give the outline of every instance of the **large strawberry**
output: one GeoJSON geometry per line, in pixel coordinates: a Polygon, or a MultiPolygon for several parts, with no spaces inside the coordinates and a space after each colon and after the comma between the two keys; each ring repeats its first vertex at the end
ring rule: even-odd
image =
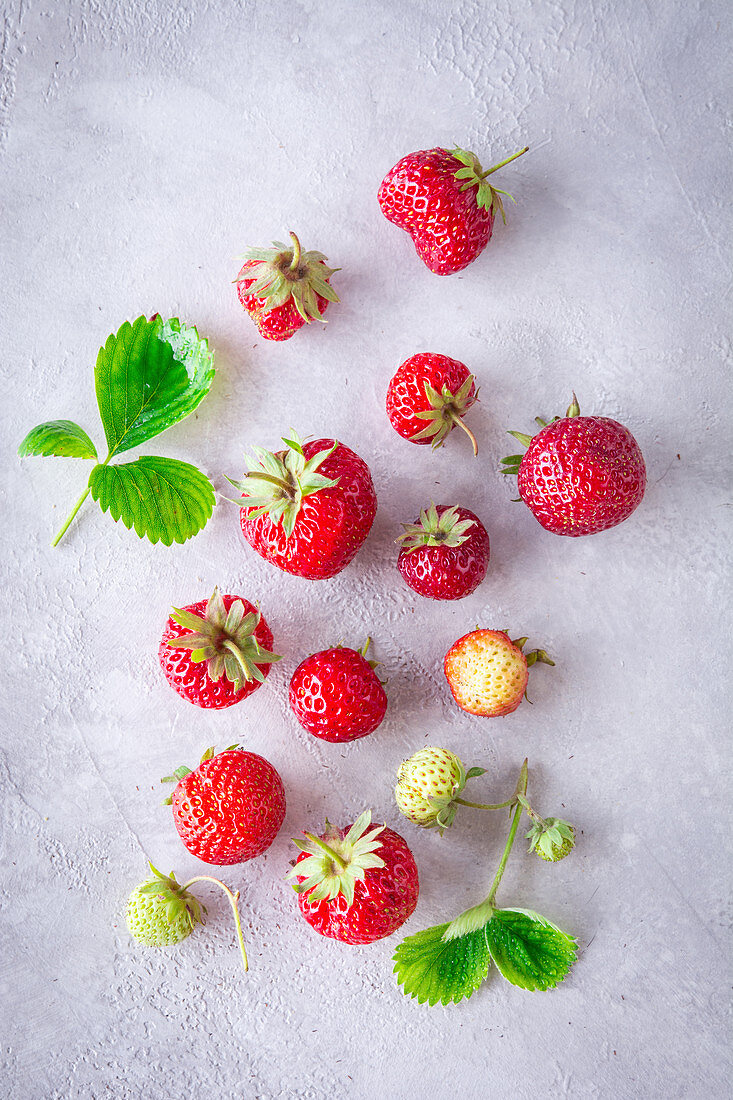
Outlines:
{"type": "Polygon", "coordinates": [[[404,157],[388,172],[379,189],[378,202],[387,219],[410,234],[418,254],[432,272],[438,275],[449,275],[461,270],[476,259],[490,241],[497,210],[505,220],[501,195],[508,194],[487,183],[489,175],[526,152],[525,148],[485,171],[474,154],[458,148],[451,149],[435,148],[412,153],[404,157]]]}
{"type": "Polygon", "coordinates": [[[174,608],[167,622],[159,648],[159,659],[167,680],[177,693],[195,705],[205,708],[223,708],[233,705],[257,689],[270,672],[271,663],[281,658],[270,650],[274,640],[266,621],[257,608],[244,598],[229,594],[221,595],[216,587],[209,601],[202,600],[182,608],[174,608]]]}
{"type": "Polygon", "coordinates": [[[485,528],[474,512],[459,506],[450,507],[431,503],[430,508],[422,511],[418,521],[412,524],[403,524],[405,532],[397,541],[402,544],[398,559],[398,568],[406,583],[419,594],[432,599],[451,600],[463,598],[475,590],[485,577],[490,559],[490,542],[485,528]]]}
{"type": "Polygon", "coordinates": [[[485,717],[495,717],[509,714],[519,706],[525,695],[528,679],[528,668],[538,661],[551,665],[555,664],[544,650],[535,650],[525,655],[523,649],[527,637],[512,641],[505,632],[487,629],[476,629],[457,640],[445,655],[444,670],[451,691],[458,706],[472,714],[485,717]]]}
{"type": "Polygon", "coordinates": [[[274,842],[285,815],[286,805],[283,783],[276,769],[260,755],[234,746],[215,755],[213,748],[206,751],[195,771],[183,766],[161,782],[175,782],[176,786],[167,803],[171,804],[176,828],[187,849],[199,859],[212,864],[232,864],[244,862],[262,854],[274,842]]]}
{"type": "Polygon", "coordinates": [[[329,303],[340,301],[329,281],[337,269],[328,268],[324,254],[316,251],[302,252],[298,237],[291,232],[292,246],[275,241],[271,249],[252,248],[243,255],[246,260],[235,281],[240,301],[255,323],[261,335],[267,339],[277,341],[289,339],[305,324],[314,319],[326,323],[323,315],[329,303]]]}
{"type": "Polygon", "coordinates": [[[384,718],[387,706],[387,696],[374,670],[374,663],[366,659],[369,638],[362,651],[340,646],[312,654],[299,664],[291,679],[289,697],[291,706],[300,724],[313,735],[329,742],[347,742],[366,736],[377,728],[384,718]]]}
{"type": "Polygon", "coordinates": [[[477,455],[477,440],[462,419],[467,410],[476,402],[478,394],[474,377],[463,363],[443,355],[432,353],[417,353],[402,363],[390,381],[387,392],[386,409],[392,425],[401,436],[417,444],[431,444],[433,448],[441,446],[453,428],[459,426],[468,436],[477,455]]]}
{"type": "Polygon", "coordinates": [[[249,470],[240,482],[230,481],[241,493],[245,501],[240,514],[242,534],[258,554],[284,571],[310,579],[330,578],[340,572],[353,558],[366,538],[376,514],[377,500],[368,466],[353,450],[332,439],[320,439],[305,443],[293,432],[283,440],[287,449],[274,453],[254,446],[249,470]]]}
{"type": "Polygon", "coordinates": [[[646,484],[646,468],[640,448],[629,430],[614,419],[597,416],[582,416],[574,393],[572,402],[563,418],[556,417],[550,424],[538,417],[540,431],[533,436],[518,432],[509,432],[527,448],[524,454],[511,455],[504,459],[504,474],[517,474],[519,494],[540,524],[551,533],[573,537],[596,533],[613,527],[627,519],[642,501],[646,484]]]}
{"type": "Polygon", "coordinates": [[[301,914],[319,934],[351,944],[368,944],[393,933],[410,917],[417,903],[419,890],[418,871],[410,849],[402,837],[383,825],[371,826],[371,812],[366,810],[349,829],[338,829],[327,822],[325,832],[319,837],[305,832],[306,841],[293,841],[302,851],[289,875],[297,880],[293,885],[298,894],[301,914]]]}

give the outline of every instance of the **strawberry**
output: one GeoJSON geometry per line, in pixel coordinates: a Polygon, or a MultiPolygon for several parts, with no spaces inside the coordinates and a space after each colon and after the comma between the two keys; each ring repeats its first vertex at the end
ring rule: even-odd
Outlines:
{"type": "Polygon", "coordinates": [[[250,315],[262,336],[267,339],[277,341],[289,339],[304,325],[314,319],[326,323],[323,315],[329,303],[340,301],[329,281],[337,269],[327,268],[325,255],[317,251],[302,252],[299,240],[291,231],[292,247],[275,241],[271,249],[250,249],[245,254],[246,261],[235,280],[241,304],[250,315]]]}
{"type": "Polygon", "coordinates": [[[349,564],[367,537],[376,513],[377,500],[368,466],[354,451],[332,439],[320,439],[305,443],[292,431],[290,437],[283,440],[287,449],[274,453],[253,446],[254,457],[248,460],[251,467],[240,482],[230,481],[246,499],[240,513],[242,534],[258,554],[284,571],[310,579],[333,577],[349,564]]]}
{"type": "Polygon", "coordinates": [[[245,862],[262,854],[273,842],[283,822],[286,806],[284,787],[276,768],[260,755],[233,746],[215,755],[212,747],[205,752],[198,767],[192,771],[184,765],[162,781],[177,784],[167,803],[171,804],[175,826],[184,844],[191,853],[204,862],[221,865],[245,862]]]}
{"type": "Polygon", "coordinates": [[[327,822],[325,831],[319,838],[305,832],[306,841],[293,841],[302,851],[288,876],[298,880],[294,884],[303,918],[320,934],[351,944],[368,944],[392,934],[409,918],[416,906],[419,892],[418,872],[412,853],[402,837],[383,825],[371,826],[371,812],[366,810],[349,829],[338,829],[327,822]]]}
{"type": "Polygon", "coordinates": [[[504,474],[517,474],[520,497],[543,527],[552,533],[573,537],[596,533],[614,527],[628,518],[641,502],[646,487],[646,470],[641,450],[629,430],[615,420],[598,416],[582,416],[574,393],[573,400],[564,417],[547,422],[537,417],[541,429],[534,437],[518,432],[509,432],[527,448],[524,454],[511,455],[504,459],[504,474]]]}
{"type": "Polygon", "coordinates": [[[369,644],[368,638],[363,650],[357,650],[340,646],[312,654],[299,664],[291,679],[289,697],[291,706],[300,724],[313,735],[329,742],[337,743],[348,742],[368,735],[378,727],[384,718],[387,706],[387,696],[374,670],[374,663],[367,660],[366,655],[369,644]]]}
{"type": "Polygon", "coordinates": [[[159,648],[159,659],[167,680],[177,693],[195,705],[205,708],[223,708],[233,705],[256,690],[269,674],[271,663],[281,659],[270,651],[274,638],[265,619],[256,607],[244,598],[228,594],[221,596],[216,588],[210,598],[181,608],[174,608],[167,622],[159,648]]]}
{"type": "Polygon", "coordinates": [[[430,508],[421,512],[419,520],[412,524],[403,524],[405,532],[397,541],[403,543],[398,558],[398,569],[409,587],[421,595],[431,599],[454,600],[462,598],[473,592],[486,576],[490,555],[489,537],[484,526],[473,512],[459,506],[436,505],[431,503],[430,508]]]}
{"type": "Polygon", "coordinates": [[[387,413],[394,429],[403,437],[418,445],[430,444],[435,448],[442,445],[454,426],[462,428],[471,441],[475,456],[478,450],[476,439],[462,419],[466,411],[476,402],[478,394],[474,378],[463,363],[445,356],[433,353],[419,353],[409,358],[399,366],[388,386],[386,402],[387,413]]]}
{"type": "Polygon", "coordinates": [[[457,640],[445,656],[444,669],[449,686],[458,706],[469,713],[486,717],[495,717],[509,714],[517,708],[525,695],[528,679],[528,668],[537,661],[554,665],[544,650],[536,650],[526,655],[522,651],[527,638],[512,641],[504,631],[477,629],[457,640]]]}
{"type": "Polygon", "coordinates": [[[227,896],[233,911],[238,941],[245,971],[248,965],[238,910],[239,891],[232,892],[223,882],[209,876],[197,876],[181,886],[173,872],[167,877],[150,864],[152,876],[135,888],[128,900],[126,912],[126,923],[131,934],[136,941],[145,946],[174,946],[189,936],[197,924],[203,924],[206,909],[189,890],[190,885],[204,881],[212,883],[221,888],[227,896]]]}
{"type": "Polygon", "coordinates": [[[533,821],[533,825],[525,835],[530,841],[529,852],[534,851],[544,860],[550,862],[558,862],[567,856],[573,848],[575,843],[575,830],[568,822],[552,817],[543,819],[533,812],[530,815],[533,821]]]}
{"type": "MultiPolygon", "coordinates": [[[[399,769],[395,797],[399,809],[411,822],[426,828],[439,827],[440,831],[452,824],[457,808],[454,802],[465,786],[467,774],[461,760],[453,753],[440,747],[428,747],[418,751],[402,763],[399,769]]],[[[473,774],[481,773],[482,769],[473,769],[473,774]]]]}
{"type": "Polygon", "coordinates": [[[385,218],[411,235],[417,253],[431,271],[438,275],[450,275],[463,269],[476,259],[490,241],[497,210],[505,220],[502,197],[508,193],[491,186],[487,181],[488,176],[526,152],[527,147],[484,172],[475,155],[462,149],[435,148],[412,153],[404,157],[389,171],[380,185],[378,201],[385,218]]]}

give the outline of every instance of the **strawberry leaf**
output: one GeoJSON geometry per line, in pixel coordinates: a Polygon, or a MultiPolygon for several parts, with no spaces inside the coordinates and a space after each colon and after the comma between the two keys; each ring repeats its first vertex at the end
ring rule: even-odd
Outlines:
{"type": "Polygon", "coordinates": [[[139,537],[146,536],[152,543],[163,542],[166,546],[174,542],[182,543],[199,532],[211,516],[215,499],[212,484],[195,466],[173,459],[146,455],[131,463],[111,466],[100,464],[92,470],[89,481],[92,498],[117,521],[121,519],[127,529],[134,528],[139,537]]]}
{"type": "Polygon", "coordinates": [[[142,315],[134,323],[125,322],[116,333],[110,336],[99,352],[95,370],[95,386],[98,404],[110,455],[133,448],[162,432],[193,412],[210,388],[214,374],[211,355],[206,341],[199,338],[195,328],[188,328],[175,318],[165,322],[158,316],[149,321],[142,315]]]}
{"type": "Polygon", "coordinates": [[[565,978],[576,957],[576,940],[534,911],[522,909],[501,909],[495,911],[485,927],[486,940],[493,960],[504,977],[511,983],[524,989],[534,991],[552,988],[565,978]]]}
{"type": "Polygon", "coordinates": [[[97,459],[98,455],[94,444],[88,435],[80,426],[69,420],[56,420],[39,425],[31,430],[19,446],[18,453],[21,457],[28,456],[51,456],[74,457],[86,459],[97,459]]]}
{"type": "Polygon", "coordinates": [[[491,959],[482,927],[476,931],[448,940],[443,939],[448,923],[426,929],[406,938],[397,948],[393,957],[394,972],[405,993],[423,1003],[427,1001],[430,1005],[456,1003],[471,996],[487,977],[491,959]]]}

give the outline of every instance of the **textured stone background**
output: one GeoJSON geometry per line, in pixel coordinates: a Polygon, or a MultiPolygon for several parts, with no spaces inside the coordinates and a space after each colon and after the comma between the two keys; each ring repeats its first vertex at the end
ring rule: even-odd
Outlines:
{"type": "Polygon", "coordinates": [[[2,340],[5,651],[2,775],[2,1097],[24,1098],[198,1096],[276,1098],[546,1097],[683,1098],[725,1095],[725,942],[729,921],[724,870],[725,682],[730,661],[723,607],[727,525],[724,295],[731,282],[725,239],[724,91],[730,76],[730,8],[721,1],[491,3],[141,0],[5,0],[1,38],[2,340]],[[198,461],[218,482],[241,471],[245,443],[275,444],[287,428],[343,438],[371,463],[381,507],[371,536],[355,563],[336,580],[316,584],[279,574],[242,543],[234,509],[222,503],[204,533],[181,548],[150,547],[89,505],[56,551],[49,542],[85,481],[83,462],[15,459],[18,440],[40,420],[71,416],[100,438],[91,374],[98,346],[124,319],[155,311],[194,321],[216,349],[218,378],[197,415],[156,440],[149,450],[198,461]],[[421,869],[422,898],[406,932],[448,919],[483,896],[501,845],[505,821],[466,812],[446,838],[412,829],[392,805],[392,776],[404,755],[436,742],[489,769],[475,795],[501,796],[527,753],[538,807],[570,816],[580,832],[574,856],[553,868],[515,849],[499,900],[536,908],[579,936],[581,955],[567,982],[551,994],[523,994],[494,975],[468,1003],[431,1009],[404,999],[390,972],[396,938],[357,950],[317,938],[300,919],[284,876],[299,829],[352,819],[365,804],[408,837],[421,869]],[[204,889],[212,921],[174,953],[142,951],[130,942],[120,913],[148,858],[183,875],[197,872],[160,804],[159,776],[237,738],[274,761],[287,784],[289,811],[281,835],[264,858],[225,874],[241,891],[251,973],[241,975],[225,901],[204,889]],[[584,410],[617,416],[634,431],[648,460],[649,490],[631,521],[601,536],[571,542],[544,533],[496,470],[511,426],[528,430],[535,414],[562,411],[575,387],[584,410]],[[495,161],[527,142],[533,150],[502,176],[518,203],[482,258],[460,276],[439,280],[418,263],[408,239],[382,219],[374,198],[382,174],[408,150],[458,142],[495,161]],[[206,596],[215,583],[260,601],[284,659],[251,701],[220,714],[197,712],[171,692],[157,668],[156,647],[169,606],[206,596]],[[368,630],[389,678],[390,716],[376,735],[343,749],[301,732],[285,704],[289,674],[305,653],[340,639],[359,643],[368,630]],[[329,324],[275,346],[258,340],[231,287],[240,250],[293,229],[341,268],[329,324]],[[484,518],[492,536],[492,571],[473,598],[446,608],[410,596],[395,570],[394,536],[431,499],[464,502],[484,518]],[[481,380],[483,401],[471,417],[482,447],[478,461],[456,437],[438,454],[401,442],[382,412],[386,381],[405,356],[429,348],[463,359],[481,380]],[[531,705],[492,723],[468,717],[451,704],[440,668],[447,645],[477,622],[528,634],[557,657],[557,668],[532,672],[531,705]]]}

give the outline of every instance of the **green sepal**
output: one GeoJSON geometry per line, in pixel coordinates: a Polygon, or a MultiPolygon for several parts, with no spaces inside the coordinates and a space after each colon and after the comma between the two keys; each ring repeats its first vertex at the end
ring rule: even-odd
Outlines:
{"type": "Polygon", "coordinates": [[[303,440],[291,429],[289,436],[283,438],[287,450],[273,453],[258,446],[250,447],[251,455],[245,457],[250,467],[240,482],[226,478],[241,493],[243,498],[232,503],[249,509],[248,516],[253,519],[267,513],[274,524],[281,524],[287,539],[292,534],[305,497],[337,485],[340,480],[327,477],[318,472],[320,465],[339,447],[336,440],[330,448],[320,451],[306,461],[303,450],[303,440]]]}
{"type": "Polygon", "coordinates": [[[481,775],[486,773],[486,769],[479,767],[471,767],[466,773],[466,779],[477,777],[481,775]]]}
{"type": "Polygon", "coordinates": [[[18,449],[19,456],[48,456],[71,457],[96,460],[98,456],[96,447],[86,432],[77,424],[69,420],[57,420],[43,423],[32,429],[21,443],[18,449]]]}
{"type": "Polygon", "coordinates": [[[461,418],[467,410],[473,406],[478,398],[478,388],[474,389],[475,379],[473,375],[469,375],[454,394],[445,383],[440,394],[426,381],[424,385],[425,394],[430,405],[429,409],[415,413],[416,418],[427,421],[426,426],[410,437],[414,442],[430,438],[433,448],[441,446],[454,426],[459,425],[470,435],[476,451],[475,441],[465,425],[461,424],[461,418]]]}
{"type": "Polygon", "coordinates": [[[353,903],[356,882],[364,880],[368,870],[384,867],[384,860],[376,854],[383,844],[378,838],[385,826],[371,827],[371,811],[365,810],[354,823],[344,837],[326,821],[326,828],[323,839],[306,832],[304,841],[294,838],[293,843],[309,857],[295,864],[287,874],[286,878],[304,878],[303,882],[291,884],[297,893],[309,893],[309,900],[332,900],[339,895],[343,896],[349,908],[353,903]]]}
{"type": "Polygon", "coordinates": [[[259,248],[248,249],[240,258],[254,262],[241,278],[237,278],[235,282],[252,281],[246,292],[263,302],[263,313],[283,305],[291,299],[300,316],[308,323],[313,319],[326,323],[320,311],[317,295],[333,303],[340,302],[336,292],[327,280],[340,269],[327,267],[324,254],[318,251],[302,252],[300,243],[295,233],[290,233],[292,244],[288,245],[275,241],[271,249],[259,248]]]}
{"type": "Polygon", "coordinates": [[[156,456],[143,456],[130,463],[114,465],[99,464],[91,471],[89,482],[92,498],[99,503],[102,511],[109,511],[115,521],[122,520],[124,526],[153,543],[161,542],[168,547],[172,542],[183,543],[203,529],[212,513],[215,501],[213,486],[205,475],[194,466],[178,460],[156,456]]]}
{"type": "Polygon", "coordinates": [[[472,528],[476,526],[476,521],[471,519],[458,519],[458,505],[446,509],[439,515],[435,504],[431,502],[430,508],[421,510],[418,522],[410,524],[402,524],[404,532],[396,541],[408,553],[424,546],[435,546],[458,547],[466,541],[472,528]]]}

